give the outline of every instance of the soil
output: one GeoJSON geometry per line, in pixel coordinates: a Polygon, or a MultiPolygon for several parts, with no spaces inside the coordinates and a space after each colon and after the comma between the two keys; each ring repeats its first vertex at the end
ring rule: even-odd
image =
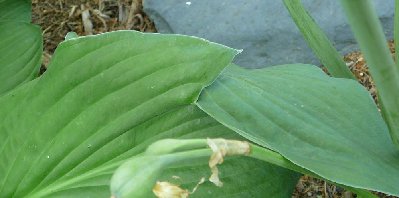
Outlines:
{"type": "MultiPolygon", "coordinates": [[[[135,30],[145,32],[156,32],[155,25],[142,10],[142,0],[41,0],[32,0],[32,17],[33,23],[40,25],[43,31],[44,44],[43,59],[41,73],[45,72],[54,51],[58,44],[64,40],[65,36],[68,32],[74,31],[80,36],[95,34],[112,31],[126,29],[135,30]]],[[[300,198],[304,197],[311,198],[346,198],[357,197],[352,193],[321,180],[310,177],[305,175],[301,177],[291,198],[300,198]]],[[[368,89],[378,105],[378,100],[375,87],[362,54],[358,52],[353,52],[344,57],[348,66],[358,79],[358,81],[368,89]]],[[[394,51],[393,46],[393,42],[389,42],[391,50],[394,51]]],[[[377,194],[381,197],[394,197],[381,194],[377,194]]]]}
{"type": "Polygon", "coordinates": [[[141,0],[133,0],[134,3],[130,0],[50,0],[32,0],[32,19],[33,23],[40,25],[43,31],[44,49],[43,57],[42,72],[45,71],[53,53],[60,42],[64,40],[65,36],[68,32],[75,32],[80,36],[95,34],[119,30],[135,30],[145,32],[156,32],[155,26],[142,10],[142,4],[141,0]],[[82,13],[88,13],[89,17],[83,22],[82,17],[82,13]],[[92,24],[92,29],[86,28],[84,22],[92,24]]]}

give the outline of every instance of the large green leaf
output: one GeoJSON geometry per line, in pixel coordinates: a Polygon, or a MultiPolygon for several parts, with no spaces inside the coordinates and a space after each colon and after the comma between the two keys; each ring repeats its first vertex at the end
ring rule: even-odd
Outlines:
{"type": "MultiPolygon", "coordinates": [[[[203,87],[209,85],[231,60],[236,52],[229,48],[200,39],[185,36],[173,35],[144,34],[130,31],[121,31],[94,36],[72,39],[60,44],[46,73],[38,79],[24,85],[0,98],[0,127],[0,195],[7,197],[41,197],[46,196],[63,197],[80,196],[109,197],[109,180],[114,170],[126,159],[139,154],[151,143],[162,138],[228,137],[235,134],[190,104],[195,101],[203,87]]],[[[263,180],[255,179],[259,183],[267,183],[262,186],[248,187],[248,192],[264,193],[271,190],[267,185],[271,185],[275,177],[277,182],[291,184],[278,187],[285,189],[279,193],[289,194],[296,179],[292,172],[257,161],[248,162],[249,173],[246,169],[235,170],[243,165],[243,159],[239,163],[231,162],[232,173],[226,173],[226,187],[231,182],[233,189],[243,189],[247,184],[237,178],[246,175],[262,175],[263,180]]]]}
{"type": "Polygon", "coordinates": [[[9,21],[13,21],[30,22],[31,20],[31,0],[0,0],[0,21],[5,20],[9,21]]]}
{"type": "MultiPolygon", "coordinates": [[[[23,97],[28,93],[32,86],[36,84],[37,80],[33,80],[29,82],[0,97],[0,108],[1,106],[0,115],[0,123],[4,122],[4,120],[7,116],[9,114],[17,107],[22,100],[23,97]]],[[[5,145],[4,141],[8,138],[8,133],[2,131],[0,125],[0,153],[5,145]]],[[[1,165],[1,160],[0,163],[1,165]]]]}
{"type": "Polygon", "coordinates": [[[0,95],[20,85],[37,77],[41,61],[42,47],[42,38],[40,28],[37,26],[21,22],[0,22],[0,95]]]}
{"type": "Polygon", "coordinates": [[[313,66],[296,64],[272,67],[267,69],[249,70],[233,66],[229,67],[218,79],[213,85],[203,91],[198,103],[200,107],[220,122],[249,139],[263,146],[278,152],[296,164],[309,170],[329,180],[349,186],[380,191],[390,194],[399,195],[399,152],[391,142],[385,125],[375,105],[365,89],[354,81],[346,79],[329,78],[319,69],[313,66]]]}

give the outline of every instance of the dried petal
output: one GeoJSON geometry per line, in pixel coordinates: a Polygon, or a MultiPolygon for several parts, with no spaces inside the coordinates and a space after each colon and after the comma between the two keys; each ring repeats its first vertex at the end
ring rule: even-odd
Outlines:
{"type": "Polygon", "coordinates": [[[220,181],[219,176],[219,172],[217,166],[213,166],[212,168],[211,166],[211,171],[212,173],[209,179],[210,182],[214,183],[217,187],[221,187],[223,186],[223,182],[220,181]]]}
{"type": "Polygon", "coordinates": [[[222,164],[225,156],[240,155],[249,155],[250,151],[250,145],[248,142],[244,141],[229,140],[221,139],[207,139],[208,146],[210,147],[213,152],[213,153],[210,158],[209,162],[209,166],[211,170],[212,174],[209,180],[217,186],[220,187],[224,184],[219,180],[219,172],[217,167],[217,164],[222,164]]]}
{"type": "Polygon", "coordinates": [[[197,190],[199,186],[205,182],[205,178],[203,177],[202,177],[195,187],[193,189],[190,194],[192,194],[197,190]]]}
{"type": "Polygon", "coordinates": [[[172,184],[168,182],[157,182],[153,189],[154,194],[159,198],[188,198],[190,193],[187,190],[183,189],[182,189],[178,186],[174,184],[172,184]]]}

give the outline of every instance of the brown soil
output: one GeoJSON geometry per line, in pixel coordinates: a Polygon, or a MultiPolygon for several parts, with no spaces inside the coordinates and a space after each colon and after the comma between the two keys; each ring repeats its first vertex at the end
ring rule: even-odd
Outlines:
{"type": "MultiPolygon", "coordinates": [[[[125,29],[136,30],[144,32],[157,32],[154,25],[142,10],[142,0],[121,0],[117,1],[113,0],[32,0],[32,17],[33,23],[40,25],[43,31],[44,45],[42,72],[45,71],[53,53],[58,44],[63,41],[67,33],[73,31],[81,36],[91,34],[95,34],[117,30],[125,29]],[[89,13],[90,17],[85,20],[86,24],[91,22],[92,29],[85,28],[85,24],[82,20],[82,13],[89,13]]],[[[303,176],[298,183],[294,192],[291,198],[300,198],[304,197],[313,198],[320,198],[324,197],[333,198],[346,198],[357,197],[351,193],[321,180],[312,178],[308,176],[303,176]]],[[[354,52],[344,57],[349,67],[359,80],[359,82],[367,88],[375,100],[377,100],[376,91],[362,54],[358,52],[354,52]]],[[[390,41],[391,50],[393,50],[392,43],[390,41]]],[[[389,197],[380,194],[379,197],[389,197]]]]}
{"type": "Polygon", "coordinates": [[[33,23],[40,25],[43,31],[44,47],[42,70],[44,72],[55,49],[60,42],[64,40],[65,36],[68,32],[75,32],[80,36],[91,34],[95,34],[112,31],[125,29],[135,30],[145,32],[156,32],[155,26],[142,10],[142,5],[141,0],[133,0],[134,2],[127,0],[121,0],[117,1],[113,0],[32,0],[32,19],[33,23]],[[92,23],[92,31],[85,29],[82,19],[82,12],[87,11],[91,15],[86,22],[92,23]]]}

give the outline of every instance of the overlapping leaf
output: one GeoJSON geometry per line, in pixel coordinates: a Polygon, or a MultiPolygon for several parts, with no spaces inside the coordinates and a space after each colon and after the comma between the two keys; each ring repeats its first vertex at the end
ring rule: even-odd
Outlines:
{"type": "MultiPolygon", "coordinates": [[[[230,136],[234,134],[195,107],[188,105],[195,101],[203,87],[211,83],[225,66],[231,61],[235,51],[228,48],[199,39],[185,36],[171,35],[144,34],[130,31],[122,31],[95,36],[73,39],[63,43],[58,47],[48,71],[41,77],[0,98],[0,106],[10,105],[10,108],[0,108],[0,115],[6,115],[0,119],[1,146],[0,155],[0,194],[9,197],[21,197],[27,195],[33,197],[54,196],[63,197],[92,195],[98,197],[109,197],[109,180],[114,169],[126,159],[140,153],[148,144],[163,138],[181,138],[230,136]]],[[[271,178],[276,178],[277,184],[288,183],[280,193],[289,194],[297,176],[291,172],[256,161],[248,162],[250,169],[234,170],[244,165],[232,161],[232,165],[225,170],[234,169],[233,173],[225,173],[226,185],[231,184],[231,188],[220,191],[219,195],[237,193],[237,189],[257,195],[270,191],[271,178]],[[248,182],[252,187],[247,186],[246,181],[240,180],[243,175],[263,175],[263,180],[255,180],[248,182]]],[[[190,166],[192,170],[203,170],[196,165],[190,166]]]]}
{"type": "Polygon", "coordinates": [[[228,67],[227,71],[222,74],[214,84],[203,91],[198,103],[200,107],[220,122],[249,139],[263,146],[278,152],[296,164],[332,181],[349,186],[380,191],[390,194],[399,195],[399,152],[391,142],[387,128],[370,96],[361,86],[354,81],[345,79],[329,78],[319,69],[313,66],[296,64],[272,67],[267,69],[247,70],[234,66],[228,67]]]}
{"type": "Polygon", "coordinates": [[[21,22],[0,22],[0,81],[1,79],[0,88],[0,95],[26,82],[31,80],[36,77],[39,71],[42,51],[42,40],[40,28],[34,25],[21,22]]]}
{"type": "Polygon", "coordinates": [[[31,1],[29,0],[0,0],[0,21],[17,21],[30,23],[31,19],[31,1]]]}

